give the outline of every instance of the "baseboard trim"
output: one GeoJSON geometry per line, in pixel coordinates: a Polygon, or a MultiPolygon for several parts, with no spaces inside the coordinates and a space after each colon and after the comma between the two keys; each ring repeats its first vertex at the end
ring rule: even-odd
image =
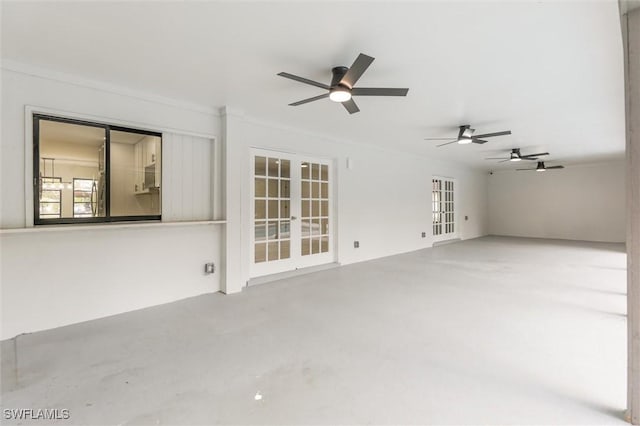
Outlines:
{"type": "Polygon", "coordinates": [[[451,244],[454,243],[460,242],[463,240],[460,238],[455,238],[453,239],[447,240],[434,242],[432,245],[432,247],[434,247],[451,244]]]}
{"type": "Polygon", "coordinates": [[[247,287],[257,285],[263,284],[287,278],[294,277],[311,273],[335,268],[341,266],[341,264],[336,262],[326,264],[309,267],[302,268],[290,271],[250,278],[247,283],[247,287]]]}

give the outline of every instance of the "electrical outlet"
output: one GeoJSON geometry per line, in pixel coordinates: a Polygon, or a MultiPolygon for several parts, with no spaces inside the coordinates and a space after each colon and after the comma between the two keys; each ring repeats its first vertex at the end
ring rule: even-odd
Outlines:
{"type": "Polygon", "coordinates": [[[354,241],[354,248],[359,248],[359,241],[354,241]]]}
{"type": "Polygon", "coordinates": [[[215,264],[213,263],[206,263],[204,266],[204,270],[205,274],[211,274],[215,273],[215,264]]]}
{"type": "Polygon", "coordinates": [[[422,232],[421,235],[422,238],[425,238],[426,236],[426,232],[422,232]]]}

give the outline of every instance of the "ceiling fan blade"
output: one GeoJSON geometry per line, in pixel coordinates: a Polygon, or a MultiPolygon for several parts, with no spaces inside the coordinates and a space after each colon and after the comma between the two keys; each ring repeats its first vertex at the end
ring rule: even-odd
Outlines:
{"type": "Polygon", "coordinates": [[[351,89],[374,60],[374,58],[361,53],[360,53],[352,65],[347,72],[340,81],[341,84],[345,84],[351,89]]]}
{"type": "Polygon", "coordinates": [[[424,140],[432,140],[437,141],[444,140],[449,141],[453,140],[457,140],[457,139],[449,137],[450,138],[424,138],[424,140]]]}
{"type": "Polygon", "coordinates": [[[356,113],[360,111],[357,105],[352,98],[347,101],[341,103],[349,113],[352,114],[356,113]]]}
{"type": "Polygon", "coordinates": [[[534,168],[532,169],[516,169],[516,171],[532,171],[537,169],[534,168]]]}
{"type": "Polygon", "coordinates": [[[488,157],[490,158],[485,158],[485,160],[510,160],[510,158],[498,157],[500,158],[496,157],[488,157]]]}
{"type": "Polygon", "coordinates": [[[473,143],[479,144],[483,144],[488,142],[488,141],[480,139],[478,139],[475,137],[473,137],[472,140],[473,143]]]}
{"type": "Polygon", "coordinates": [[[507,135],[511,135],[511,131],[509,129],[508,131],[504,131],[500,132],[490,133],[478,135],[474,135],[474,138],[486,138],[500,136],[507,135]]]}
{"type": "Polygon", "coordinates": [[[406,96],[408,92],[409,88],[352,88],[352,96],[406,96]]]}
{"type": "Polygon", "coordinates": [[[325,98],[329,97],[329,93],[327,93],[321,95],[299,101],[289,104],[289,106],[297,106],[311,102],[325,98]]]}
{"type": "Polygon", "coordinates": [[[565,167],[561,165],[557,165],[559,166],[554,166],[546,167],[547,170],[552,169],[562,169],[565,167]]]}
{"type": "Polygon", "coordinates": [[[325,84],[308,79],[291,74],[285,72],[281,72],[277,74],[277,75],[303,83],[311,85],[322,88],[327,90],[331,89],[329,88],[331,87],[325,84]]]}
{"type": "Polygon", "coordinates": [[[521,156],[520,159],[523,160],[529,160],[534,161],[538,160],[538,157],[521,156]]]}
{"type": "Polygon", "coordinates": [[[444,146],[450,144],[458,142],[456,141],[458,140],[453,140],[453,141],[438,145],[436,146],[439,147],[444,146]]]}
{"type": "Polygon", "coordinates": [[[509,159],[504,159],[500,161],[498,161],[499,163],[511,161],[510,157],[509,159]]]}

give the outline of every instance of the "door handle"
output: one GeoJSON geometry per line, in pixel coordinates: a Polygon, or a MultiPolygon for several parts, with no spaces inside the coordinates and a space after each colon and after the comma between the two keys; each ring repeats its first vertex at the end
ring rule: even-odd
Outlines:
{"type": "Polygon", "coordinates": [[[291,218],[291,220],[295,220],[298,218],[295,216],[291,216],[290,220],[291,218]]]}

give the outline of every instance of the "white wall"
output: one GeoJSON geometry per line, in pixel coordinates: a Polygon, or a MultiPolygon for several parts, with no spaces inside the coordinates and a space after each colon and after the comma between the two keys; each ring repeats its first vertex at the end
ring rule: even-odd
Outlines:
{"type": "Polygon", "coordinates": [[[623,161],[599,164],[568,166],[564,169],[544,172],[497,172],[489,177],[489,215],[490,219],[489,232],[494,235],[500,235],[577,240],[613,242],[624,242],[626,237],[625,224],[625,165],[623,161]]]}
{"type": "Polygon", "coordinates": [[[337,170],[336,208],[337,212],[337,262],[344,264],[373,259],[432,246],[431,199],[431,179],[434,174],[457,178],[461,192],[459,210],[461,218],[468,214],[469,220],[460,222],[460,238],[465,239],[486,235],[488,231],[487,208],[487,174],[448,163],[406,153],[376,148],[368,145],[329,139],[294,129],[277,126],[235,113],[224,116],[235,130],[226,138],[226,148],[234,151],[227,158],[229,169],[239,171],[228,175],[227,203],[241,206],[237,210],[238,218],[229,217],[228,231],[240,236],[238,243],[230,242],[227,255],[230,263],[235,259],[240,263],[235,269],[238,276],[233,276],[227,284],[228,292],[239,291],[249,278],[249,263],[250,237],[251,219],[248,215],[251,200],[249,168],[250,147],[309,155],[334,160],[337,170]],[[360,248],[354,249],[353,240],[360,241],[360,248]],[[351,159],[353,167],[347,170],[347,158],[351,159]],[[420,237],[423,231],[427,233],[427,238],[420,237]]]}
{"type": "Polygon", "coordinates": [[[225,108],[222,114],[140,96],[109,87],[26,74],[16,69],[2,72],[2,199],[0,223],[2,228],[23,228],[29,225],[25,206],[25,133],[25,105],[65,111],[91,117],[97,120],[154,130],[162,130],[166,143],[163,150],[163,220],[180,221],[215,217],[228,219],[227,226],[214,225],[140,228],[107,227],[103,229],[4,233],[0,236],[2,279],[2,338],[9,338],[19,333],[50,328],[153,305],[220,289],[228,293],[240,292],[249,279],[250,221],[248,204],[251,200],[249,174],[250,146],[332,159],[336,167],[337,261],[346,264],[414,250],[431,246],[431,177],[435,175],[457,178],[460,190],[458,210],[461,217],[469,215],[469,220],[460,222],[460,238],[465,239],[488,234],[487,174],[449,163],[348,141],[335,140],[251,118],[225,108]],[[220,136],[222,143],[210,148],[201,138],[177,136],[183,132],[220,136]],[[220,272],[211,277],[201,274],[204,261],[216,261],[220,272]],[[199,200],[206,204],[197,206],[192,194],[204,194],[199,200]],[[346,169],[346,158],[352,159],[353,169],[346,169]],[[353,240],[360,240],[360,249],[353,249],[353,240]],[[70,267],[79,258],[79,270],[70,267]]]}
{"type": "Polygon", "coordinates": [[[20,333],[41,330],[107,316],[164,303],[218,290],[219,282],[215,274],[207,277],[203,273],[203,264],[220,258],[219,229],[217,225],[202,226],[170,226],[163,229],[144,228],[126,229],[55,231],[38,231],[31,233],[2,235],[1,279],[2,283],[2,339],[10,338],[20,333]]]}
{"type": "MultiPolygon", "coordinates": [[[[0,236],[1,268],[2,340],[20,333],[41,330],[168,302],[220,289],[220,273],[204,276],[203,263],[213,261],[220,267],[221,225],[136,227],[131,228],[109,227],[87,230],[3,232],[0,236]]],[[[19,229],[28,226],[25,198],[25,105],[92,117],[97,121],[121,124],[153,130],[168,130],[174,133],[186,132],[217,136],[219,131],[219,117],[214,113],[141,96],[122,90],[82,84],[81,80],[66,83],[66,76],[45,78],[18,71],[2,69],[2,116],[0,225],[2,229],[19,229]]],[[[209,189],[209,173],[204,178],[209,189]]],[[[172,147],[180,154],[179,147],[172,147]]]]}

